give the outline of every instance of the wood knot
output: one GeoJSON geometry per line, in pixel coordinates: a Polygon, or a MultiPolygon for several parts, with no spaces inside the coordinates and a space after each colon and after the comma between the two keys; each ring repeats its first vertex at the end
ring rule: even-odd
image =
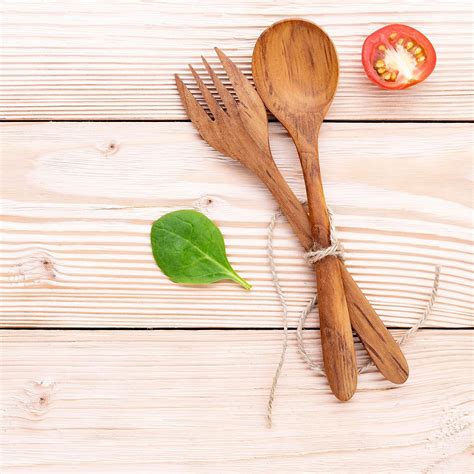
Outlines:
{"type": "Polygon", "coordinates": [[[21,404],[32,419],[42,419],[51,407],[55,392],[56,384],[52,382],[46,382],[42,381],[40,382],[30,382],[24,389],[24,395],[21,400],[21,404]]]}
{"type": "Polygon", "coordinates": [[[212,196],[208,195],[204,195],[197,200],[194,205],[194,208],[199,211],[204,212],[214,205],[216,199],[212,196]]]}
{"type": "Polygon", "coordinates": [[[56,278],[55,264],[53,259],[49,254],[43,253],[38,253],[26,258],[21,262],[10,269],[9,274],[9,280],[11,285],[18,286],[35,286],[45,284],[47,284],[56,278]]]}
{"type": "Polygon", "coordinates": [[[95,148],[103,154],[106,158],[118,152],[120,145],[116,140],[112,140],[107,143],[103,144],[97,144],[95,148]]]}

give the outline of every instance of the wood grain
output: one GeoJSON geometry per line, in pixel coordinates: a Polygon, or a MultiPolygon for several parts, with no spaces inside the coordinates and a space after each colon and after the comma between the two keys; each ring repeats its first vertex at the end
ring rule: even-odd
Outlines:
{"type": "MultiPolygon", "coordinates": [[[[269,389],[281,346],[281,331],[2,331],[1,385],[0,390],[3,403],[1,442],[3,474],[89,472],[125,473],[178,472],[346,472],[347,464],[357,474],[388,472],[470,472],[469,447],[471,442],[472,398],[470,378],[472,366],[472,331],[422,331],[405,347],[413,374],[404,386],[393,386],[374,372],[361,375],[357,395],[347,404],[338,403],[330,394],[325,379],[309,371],[296,353],[295,340],[291,337],[287,360],[277,394],[273,429],[266,428],[265,411],[269,389]]],[[[310,330],[307,341],[316,360],[320,360],[318,333],[310,330]]]]}
{"type": "Polygon", "coordinates": [[[335,42],[341,63],[341,81],[336,98],[328,119],[472,120],[473,63],[472,58],[472,6],[469,0],[445,2],[399,0],[395,2],[367,1],[306,1],[244,0],[237,2],[227,0],[125,1],[103,0],[99,2],[66,0],[59,1],[5,0],[2,4],[0,114],[1,118],[27,120],[40,119],[184,119],[185,115],[174,84],[173,73],[179,73],[190,79],[186,64],[199,62],[200,55],[212,56],[212,48],[219,45],[250,75],[250,58],[254,43],[261,32],[273,22],[289,17],[301,17],[315,22],[324,28],[335,42]],[[360,60],[361,48],[366,35],[389,23],[404,23],[419,29],[430,38],[437,52],[438,62],[433,75],[424,83],[412,89],[396,93],[380,90],[365,77],[360,60]]]}
{"type": "MultiPolygon", "coordinates": [[[[81,327],[277,327],[282,324],[279,304],[272,285],[265,252],[267,225],[276,205],[261,183],[241,166],[207,147],[189,123],[61,123],[4,124],[0,127],[2,152],[2,305],[1,322],[2,326],[81,327]],[[168,281],[154,265],[147,239],[151,222],[171,209],[199,207],[223,229],[232,265],[255,286],[248,294],[230,282],[197,288],[179,286],[168,281]]],[[[472,327],[471,161],[471,126],[458,124],[326,124],[322,127],[320,148],[322,172],[326,178],[328,202],[336,212],[336,222],[346,248],[349,270],[387,325],[407,327],[419,318],[429,298],[435,264],[443,266],[438,301],[427,325],[433,327],[472,327]]],[[[277,263],[283,287],[289,297],[291,325],[314,291],[314,276],[303,262],[300,247],[288,226],[282,222],[277,229],[275,242],[277,263]]],[[[287,136],[277,124],[271,124],[272,149],[279,166],[300,197],[304,188],[296,153],[287,136]]],[[[315,315],[308,320],[310,326],[318,325],[315,315]]]]}

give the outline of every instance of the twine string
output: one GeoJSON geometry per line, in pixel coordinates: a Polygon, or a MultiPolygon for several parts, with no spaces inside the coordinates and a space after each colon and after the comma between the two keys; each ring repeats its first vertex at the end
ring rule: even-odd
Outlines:
{"type": "MultiPolygon", "coordinates": [[[[272,427],[272,415],[277,386],[284,365],[288,344],[288,305],[280,283],[275,263],[273,242],[274,232],[278,220],[283,214],[279,208],[272,216],[268,227],[267,240],[267,252],[272,280],[282,308],[283,322],[283,343],[279,361],[273,379],[267,406],[267,418],[268,426],[272,427]]],[[[305,253],[305,258],[308,263],[313,264],[329,256],[335,256],[344,261],[344,250],[342,244],[337,237],[332,211],[328,208],[330,227],[330,245],[326,248],[321,248],[315,245],[311,250],[305,253]]],[[[296,332],[297,348],[300,355],[310,369],[325,376],[324,368],[310,357],[306,349],[303,335],[306,319],[313,309],[317,308],[317,294],[307,304],[299,316],[296,332]]],[[[437,297],[441,270],[440,266],[436,265],[430,298],[424,311],[416,323],[399,339],[398,343],[401,347],[419,330],[431,313],[437,297]]],[[[371,360],[357,370],[360,375],[375,364],[371,360]]]]}

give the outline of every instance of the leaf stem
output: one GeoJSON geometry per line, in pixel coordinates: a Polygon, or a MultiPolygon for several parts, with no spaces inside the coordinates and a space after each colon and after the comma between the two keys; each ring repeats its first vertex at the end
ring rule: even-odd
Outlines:
{"type": "Polygon", "coordinates": [[[232,279],[236,282],[240,284],[244,289],[249,290],[252,288],[252,285],[248,283],[245,279],[241,278],[237,273],[232,274],[234,275],[232,279]]]}

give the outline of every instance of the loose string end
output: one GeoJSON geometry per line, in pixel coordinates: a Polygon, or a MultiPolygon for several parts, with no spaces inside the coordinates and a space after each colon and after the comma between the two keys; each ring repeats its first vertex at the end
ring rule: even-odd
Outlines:
{"type": "MultiPolygon", "coordinates": [[[[274,375],[267,406],[267,427],[272,429],[272,420],[273,408],[278,382],[285,360],[288,343],[288,308],[285,296],[280,284],[275,264],[273,246],[273,235],[277,220],[283,214],[280,209],[274,213],[268,226],[267,241],[267,252],[273,283],[282,307],[284,336],[282,349],[279,362],[274,375]]],[[[322,249],[315,246],[308,252],[304,254],[308,263],[313,264],[331,255],[344,260],[344,249],[337,237],[332,211],[328,208],[330,220],[330,228],[331,246],[322,249]]],[[[324,367],[313,361],[306,350],[303,336],[304,328],[307,317],[313,309],[317,307],[317,295],[308,302],[299,317],[296,333],[298,352],[310,369],[325,375],[324,367]]],[[[422,315],[415,325],[406,332],[398,342],[401,347],[418,331],[431,314],[437,298],[441,272],[441,266],[436,265],[434,278],[430,298],[422,315]]],[[[357,373],[361,374],[374,365],[373,361],[370,361],[359,369],[357,373]]]]}

